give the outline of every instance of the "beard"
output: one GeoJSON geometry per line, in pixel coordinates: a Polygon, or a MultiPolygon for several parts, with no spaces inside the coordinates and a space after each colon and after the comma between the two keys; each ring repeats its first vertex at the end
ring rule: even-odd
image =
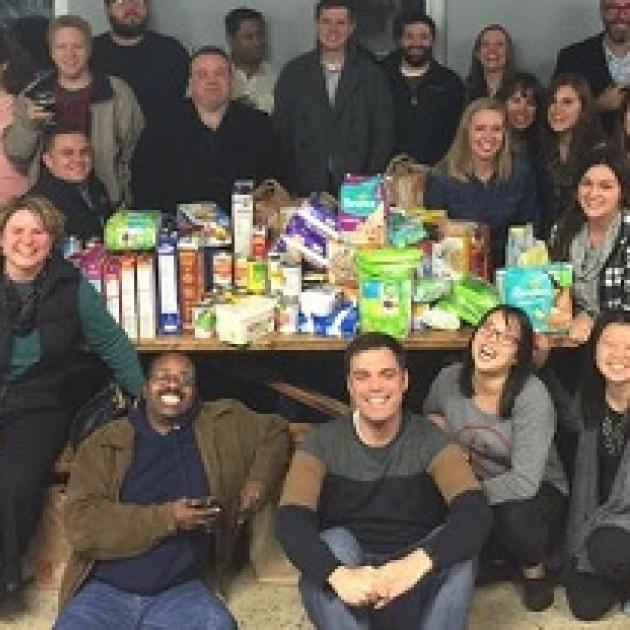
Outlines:
{"type": "Polygon", "coordinates": [[[630,40],[630,24],[623,23],[625,24],[610,24],[606,26],[606,32],[610,40],[615,44],[620,45],[628,43],[630,40]]]}
{"type": "Polygon", "coordinates": [[[405,48],[401,49],[402,57],[406,64],[412,67],[422,67],[432,60],[432,48],[418,47],[411,49],[405,48]]]}
{"type": "Polygon", "coordinates": [[[130,24],[125,22],[120,21],[110,16],[109,21],[113,33],[121,37],[138,37],[144,34],[147,26],[148,18],[146,18],[138,22],[130,24]]]}

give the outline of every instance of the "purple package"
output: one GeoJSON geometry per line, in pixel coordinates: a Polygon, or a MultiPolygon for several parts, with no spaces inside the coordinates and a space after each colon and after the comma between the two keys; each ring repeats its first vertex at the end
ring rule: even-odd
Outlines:
{"type": "Polygon", "coordinates": [[[326,238],[314,230],[302,216],[294,215],[290,220],[285,229],[285,233],[282,237],[288,250],[293,248],[300,252],[307,261],[319,267],[324,267],[328,265],[327,256],[327,245],[326,238]]]}

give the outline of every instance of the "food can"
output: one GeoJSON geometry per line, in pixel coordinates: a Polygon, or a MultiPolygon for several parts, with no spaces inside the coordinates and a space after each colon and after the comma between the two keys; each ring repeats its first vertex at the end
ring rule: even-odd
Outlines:
{"type": "Polygon", "coordinates": [[[281,255],[276,253],[270,253],[267,258],[268,270],[269,293],[273,296],[280,295],[283,293],[284,280],[282,270],[281,259],[282,261],[281,255]]]}
{"type": "Polygon", "coordinates": [[[250,293],[260,295],[264,294],[266,292],[267,284],[267,264],[265,261],[256,259],[248,259],[248,277],[247,288],[250,293]]]}
{"type": "Polygon", "coordinates": [[[81,254],[82,250],[82,242],[77,236],[71,235],[64,240],[63,247],[63,257],[67,259],[75,255],[81,254]]]}
{"type": "Polygon", "coordinates": [[[193,305],[192,310],[192,317],[194,337],[200,339],[208,339],[214,337],[216,330],[216,316],[215,305],[210,301],[205,301],[193,305]]]}
{"type": "Polygon", "coordinates": [[[247,291],[248,285],[248,259],[245,257],[239,257],[241,256],[235,258],[234,265],[234,285],[236,289],[243,290],[247,291]]]}
{"type": "Polygon", "coordinates": [[[302,290],[302,270],[300,265],[286,263],[281,266],[282,286],[282,293],[285,297],[298,298],[302,290]]]}
{"type": "Polygon", "coordinates": [[[213,280],[213,288],[228,288],[232,287],[232,254],[224,251],[218,251],[213,254],[212,266],[213,280]]]}
{"type": "Polygon", "coordinates": [[[252,234],[252,242],[251,246],[252,256],[258,259],[262,259],[265,257],[267,241],[267,232],[265,227],[254,227],[252,234]]]}
{"type": "Polygon", "coordinates": [[[278,333],[288,335],[293,334],[297,334],[298,330],[299,308],[299,304],[297,298],[283,298],[280,301],[276,309],[276,330],[278,333]]]}

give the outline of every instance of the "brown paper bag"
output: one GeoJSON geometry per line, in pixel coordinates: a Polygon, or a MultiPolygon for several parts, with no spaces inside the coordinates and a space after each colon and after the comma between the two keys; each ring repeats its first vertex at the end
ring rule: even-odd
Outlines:
{"type": "Polygon", "coordinates": [[[426,180],[427,167],[416,162],[408,154],[401,154],[391,159],[386,171],[386,178],[390,203],[406,211],[423,205],[423,198],[426,180]]]}

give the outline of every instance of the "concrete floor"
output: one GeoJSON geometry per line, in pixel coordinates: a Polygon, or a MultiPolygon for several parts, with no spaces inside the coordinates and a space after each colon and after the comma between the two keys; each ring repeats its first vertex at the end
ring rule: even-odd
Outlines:
{"type": "MultiPolygon", "coordinates": [[[[515,587],[509,583],[478,589],[469,630],[630,630],[630,617],[617,611],[598,623],[580,623],[571,618],[561,588],[556,589],[556,605],[543,613],[529,613],[524,610],[515,587]]],[[[246,570],[238,579],[228,603],[238,620],[241,630],[313,630],[299,604],[297,592],[294,586],[280,586],[260,583],[255,579],[251,570],[246,570]]],[[[37,590],[32,587],[26,589],[9,605],[0,610],[0,629],[23,630],[50,630],[56,613],[56,595],[54,591],[37,590]]]]}

